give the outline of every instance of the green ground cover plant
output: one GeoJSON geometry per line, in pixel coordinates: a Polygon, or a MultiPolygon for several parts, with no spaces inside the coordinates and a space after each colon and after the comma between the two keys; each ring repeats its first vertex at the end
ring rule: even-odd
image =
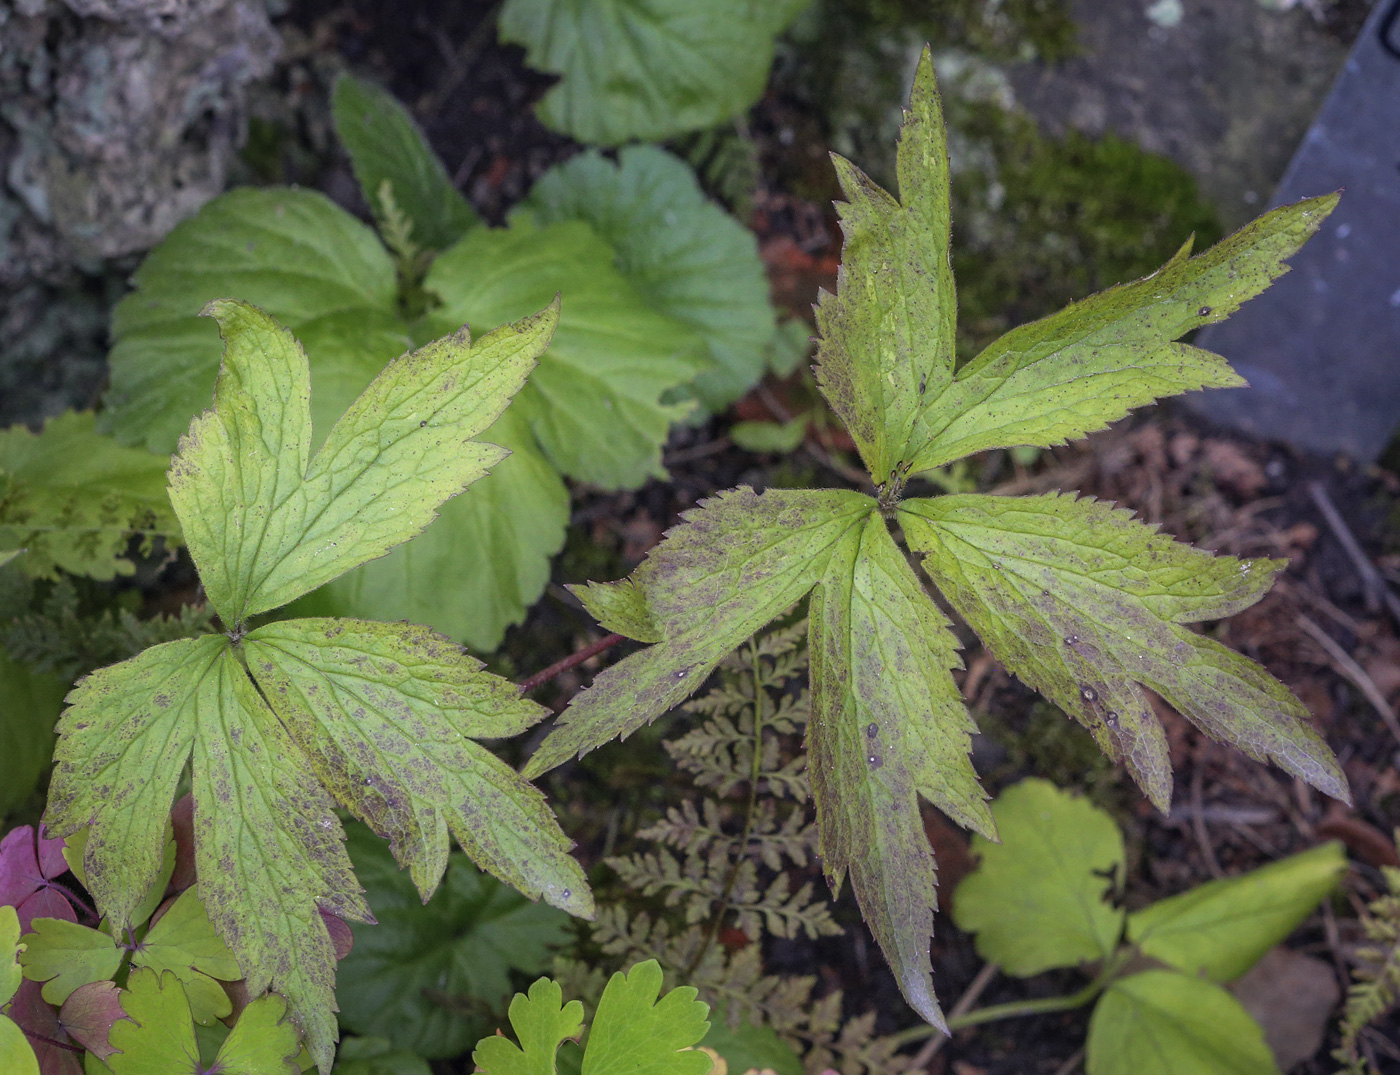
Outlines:
{"type": "Polygon", "coordinates": [[[339,577],[297,604],[299,613],[414,619],[488,652],[541,594],[549,578],[549,558],[563,546],[570,507],[564,477],[607,489],[630,488],[664,474],[660,450],[673,423],[702,408],[721,408],[743,393],[765,370],[776,327],[754,238],[736,220],[705,199],[689,166],[656,146],[629,146],[614,163],[591,152],[548,171],[505,228],[486,228],[460,195],[401,105],[372,84],[343,76],[335,93],[335,123],[378,224],[378,234],[318,193],[292,188],[243,188],[215,199],[173,231],[146,259],[113,317],[112,381],[104,421],[119,440],[165,453],[208,398],[218,364],[218,336],[198,313],[208,301],[232,295],[254,303],[297,333],[317,375],[313,414],[326,429],[391,358],[467,324],[502,324],[541,308],[558,292],[569,296],[548,354],[489,435],[512,452],[469,498],[452,501],[416,544],[339,577]]]}
{"type": "Polygon", "coordinates": [[[958,664],[957,641],[890,533],[894,522],[941,592],[1007,668],[1085,726],[1104,752],[1123,764],[1155,805],[1165,810],[1173,789],[1166,739],[1146,693],[1154,690],[1202,730],[1346,800],[1347,781],[1298,700],[1262,668],[1185,625],[1229,615],[1259,600],[1284,562],[1214,556],[1169,539],[1110,505],[1066,495],[905,497],[911,477],[987,448],[1048,447],[1096,430],[1160,396],[1243,383],[1222,358],[1175,340],[1194,328],[1226,317],[1276,277],[1337,201],[1334,194],[1275,210],[1195,258],[1189,241],[1155,275],[1101,293],[1007,334],[960,368],[955,361],[955,291],[949,256],[948,160],[931,56],[924,51],[898,145],[898,200],[841,157],[833,157],[847,202],[840,207],[845,242],[838,286],[818,303],[818,384],[860,450],[876,495],[840,490],[730,490],[690,511],[629,579],[576,590],[602,626],[649,645],[600,673],[571,703],[523,772],[531,778],[640,727],[690,696],[739,643],[808,596],[812,696],[807,748],[823,866],[836,887],[849,875],[862,912],[914,1010],[941,1027],[928,956],[937,877],[917,805],[922,795],[966,827],[994,839],[995,824],[967,755],[973,724],[950,673],[958,664]]]}
{"type": "Polygon", "coordinates": [[[1277,1075],[1278,1069],[1257,1024],[1224,987],[1247,972],[1270,948],[1284,940],[1339,883],[1348,866],[1341,845],[1332,842],[1235,877],[1212,881],[1130,913],[1117,903],[1126,863],[1121,832],[1109,814],[1041,779],[1026,779],[1003,792],[992,805],[1001,844],[974,837],[973,849],[982,861],[954,892],[952,915],[959,927],[976,934],[978,953],[1013,976],[1027,977],[1060,967],[1083,968],[1094,980],[1079,992],[974,1010],[954,1021],[957,1027],[1095,1004],[1085,1052],[1088,1075],[1126,1075],[1191,1071],[1200,1075],[1277,1075]]]}

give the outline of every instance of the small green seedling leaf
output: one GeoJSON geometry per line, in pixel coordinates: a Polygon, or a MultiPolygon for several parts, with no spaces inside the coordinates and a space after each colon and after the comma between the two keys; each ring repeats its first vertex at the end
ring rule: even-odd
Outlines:
{"type": "Polygon", "coordinates": [[[582,1065],[582,1075],[606,1075],[623,1070],[636,1075],[707,1075],[711,1068],[711,1058],[692,1047],[701,1041],[709,1028],[709,1006],[695,999],[698,991],[691,987],[678,987],[661,996],[663,973],[656,959],[634,965],[627,973],[614,972],[603,992],[589,1032],[582,1065]]]}
{"type": "Polygon", "coordinates": [[[26,950],[19,956],[26,978],[43,983],[42,995],[45,1001],[59,1006],[80,986],[111,978],[121,965],[123,953],[110,935],[75,923],[53,918],[36,918],[32,924],[33,932],[25,935],[26,950]]]}
{"type": "Polygon", "coordinates": [[[821,390],[847,427],[877,486],[905,473],[917,446],[911,442],[919,416],[945,389],[953,374],[956,300],[950,257],[949,181],[945,131],[930,53],[925,50],[916,72],[909,110],[905,112],[897,151],[898,202],[850,162],[832,155],[847,203],[838,205],[845,240],[836,293],[822,292],[816,309],[818,330],[817,377],[821,390]]]}
{"type": "Polygon", "coordinates": [[[1238,876],[1211,881],[1180,894],[1157,902],[1128,916],[1128,939],[1149,956],[1181,969],[1185,973],[1224,983],[1240,977],[1270,949],[1285,939],[1336,888],[1348,866],[1342,845],[1331,842],[1238,876]]]}
{"type": "Polygon", "coordinates": [[[633,580],[646,595],[653,626],[663,632],[665,641],[630,656],[599,674],[575,699],[522,772],[529,779],[619,736],[626,736],[692,694],[725,656],[745,639],[785,612],[815,586],[833,550],[847,533],[874,510],[874,501],[858,493],[771,490],[761,495],[744,486],[706,501],[686,514],[634,574],[633,580]]]}
{"type": "Polygon", "coordinates": [[[387,1038],[396,1047],[434,1058],[454,1056],[467,1049],[490,1028],[481,1013],[500,1010],[512,994],[512,975],[534,977],[549,967],[554,951],[568,941],[568,916],[551,906],[534,903],[474,867],[462,853],[451,854],[440,890],[425,904],[409,875],[398,867],[385,844],[361,824],[349,825],[347,844],[378,925],[355,928],[355,945],[342,964],[338,995],[342,1025],[354,1032],[387,1038]]]}
{"type": "MultiPolygon", "coordinates": [[[[93,413],[68,413],[49,419],[37,436],[21,425],[0,431],[0,550],[22,550],[25,554],[17,567],[34,578],[55,578],[59,570],[106,580],[133,572],[133,564],[124,557],[132,537],[139,537],[147,551],[156,537],[172,545],[180,542],[180,531],[165,488],[166,460],[139,450],[124,448],[95,430],[93,413]]],[[[0,565],[19,553],[0,551],[0,565]]]]}
{"type": "Polygon", "coordinates": [[[752,452],[770,452],[784,454],[792,452],[802,443],[811,424],[809,416],[803,415],[783,423],[752,421],[738,422],[729,429],[729,436],[736,446],[752,452]]]}
{"type": "Polygon", "coordinates": [[[412,240],[432,250],[443,250],[480,221],[479,217],[453,185],[443,165],[403,106],[388,92],[365,80],[342,74],[335,84],[332,106],[336,132],[350,156],[354,173],[368,204],[378,212],[378,193],[383,182],[390,182],[394,201],[412,224],[412,240]]]}
{"type": "Polygon", "coordinates": [[[1028,497],[961,495],[904,501],[898,513],[911,548],[925,553],[924,566],[944,594],[1008,669],[1086,726],[1106,755],[1122,762],[1159,810],[1169,806],[1173,784],[1165,736],[1144,687],[1154,690],[1207,735],[1230,743],[1257,760],[1270,760],[1334,797],[1349,801],[1346,779],[1300,702],[1261,667],[1182,625],[1233,614],[1259,600],[1284,562],[1244,561],[1212,554],[1171,540],[1108,504],[1059,494],[1028,497]]]}
{"type": "Polygon", "coordinates": [[[931,1024],[944,1025],[934,994],[928,948],[936,899],[935,864],[920,812],[919,796],[927,797],[957,821],[991,837],[996,830],[968,757],[973,724],[949,670],[960,665],[956,639],[891,537],[883,519],[874,513],[842,537],[810,602],[811,708],[807,745],[819,830],[819,850],[827,876],[837,887],[848,872],[865,920],[890,962],[906,998],[931,1024]]]}
{"type": "Polygon", "coordinates": [[[511,1002],[508,1015],[520,1046],[499,1035],[482,1039],[473,1051],[472,1060],[484,1075],[556,1075],[555,1054],[565,1040],[577,1038],[583,1031],[583,1004],[576,1000],[563,1004],[562,991],[557,982],[543,977],[531,985],[527,995],[517,993],[511,1002]]]}
{"type": "Polygon", "coordinates": [[[237,961],[214,931],[198,895],[198,887],[192,887],[176,898],[154,924],[131,953],[133,966],[148,968],[158,973],[171,972],[182,982],[195,1022],[207,1025],[230,1014],[233,1006],[219,981],[235,981],[242,977],[237,961]]]}
{"type": "Polygon", "coordinates": [[[224,1075],[291,1075],[297,1070],[293,1061],[300,1049],[295,1028],[285,1019],[286,1005],[282,998],[272,994],[252,1001],[244,1010],[207,1070],[201,1063],[189,1007],[179,980],[171,973],[160,974],[148,969],[134,970],[120,999],[127,1018],[114,1023],[109,1038],[116,1051],[106,1061],[114,1075],[202,1075],[206,1070],[224,1075]]]}
{"type": "Polygon", "coordinates": [[[712,0],[702,8],[683,0],[654,0],[642,5],[630,0],[594,0],[584,5],[561,0],[508,0],[498,18],[501,40],[524,46],[529,65],[563,77],[538,105],[542,122],[582,142],[610,146],[634,140],[661,141],[679,133],[716,126],[744,111],[761,96],[773,58],[774,40],[810,0],[773,0],[764,4],[741,0],[712,0]]]}
{"type": "Polygon", "coordinates": [[[1258,1025],[1232,995],[1216,984],[1170,971],[1149,971],[1118,980],[1105,991],[1090,1020],[1086,1060],[1087,1075],[1262,1075],[1279,1075],[1278,1067],[1258,1025]]]}
{"type": "Polygon", "coordinates": [[[1122,933],[1124,912],[1107,902],[1114,888],[1121,882],[1125,863],[1122,835],[1112,818],[1085,800],[1062,791],[1047,781],[1031,778],[1006,789],[991,806],[1001,841],[999,845],[974,836],[973,848],[982,864],[962,881],[954,895],[953,918],[960,928],[975,933],[978,953],[1014,976],[1028,976],[1050,969],[1103,960],[1115,951],[1122,933]]]}
{"type": "Polygon", "coordinates": [[[767,299],[768,287],[754,234],[704,196],[693,170],[684,162],[656,146],[642,145],[621,148],[615,163],[592,149],[548,170],[535,184],[524,205],[543,224],[574,219],[587,221],[616,252],[616,266],[649,304],[694,329],[703,339],[716,366],[699,374],[694,381],[695,393],[709,410],[717,411],[737,399],[762,376],[776,327],[773,310],[767,299]]]}
{"type": "Polygon", "coordinates": [[[474,342],[465,330],[393,361],[335,424],[315,458],[311,458],[310,371],[304,352],[293,336],[260,310],[243,303],[220,300],[208,306],[227,342],[213,409],[195,420],[171,469],[171,495],[209,599],[226,623],[239,625],[248,617],[284,604],[409,539],[433,521],[438,506],[483,476],[504,450],[471,440],[499,416],[548,344],[558,318],[558,303],[533,317],[498,330],[474,342]]]}

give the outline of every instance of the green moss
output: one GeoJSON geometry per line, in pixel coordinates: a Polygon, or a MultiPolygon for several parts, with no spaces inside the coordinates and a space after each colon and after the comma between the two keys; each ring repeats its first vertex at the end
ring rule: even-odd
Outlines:
{"type": "Polygon", "coordinates": [[[1041,776],[1059,785],[1080,788],[1096,804],[1118,815],[1125,814],[1125,805],[1132,792],[1124,786],[1119,770],[1099,749],[1087,731],[1050,703],[1038,699],[1031,703],[1024,719],[996,711],[977,714],[978,728],[1005,752],[1005,760],[983,776],[994,786],[1000,786],[1028,775],[1041,776]]]}
{"type": "Polygon", "coordinates": [[[954,180],[954,260],[960,304],[960,352],[964,359],[1011,327],[1045,315],[1091,293],[1154,272],[1193,231],[1200,250],[1223,235],[1217,212],[1200,198],[1194,179],[1175,163],[1110,134],[1096,141],[1074,130],[1061,140],[1043,135],[1030,118],[990,104],[953,101],[948,105],[962,157],[985,161],[984,166],[959,168],[954,180]]]}

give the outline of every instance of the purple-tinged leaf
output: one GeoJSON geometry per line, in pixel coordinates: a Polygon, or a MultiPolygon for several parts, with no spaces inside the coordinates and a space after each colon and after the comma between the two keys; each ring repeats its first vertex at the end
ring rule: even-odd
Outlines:
{"type": "Polygon", "coordinates": [[[104,1061],[115,1051],[109,1041],[109,1033],[114,1022],[127,1017],[119,1001],[119,989],[113,981],[97,981],[80,986],[64,1002],[58,1016],[59,1023],[73,1040],[104,1061]]]}
{"type": "Polygon", "coordinates": [[[20,986],[6,1013],[25,1033],[38,1059],[41,1075],[84,1075],[80,1047],[72,1043],[67,1033],[63,1028],[53,1007],[42,999],[40,984],[26,979],[20,986]]]}
{"type": "Polygon", "coordinates": [[[51,882],[69,869],[63,857],[64,840],[46,837],[42,824],[37,833],[33,826],[25,825],[11,830],[0,842],[0,904],[16,907],[22,932],[27,932],[33,919],[43,917],[64,919],[71,922],[76,922],[76,915],[68,900],[61,890],[52,886],[51,882]]]}

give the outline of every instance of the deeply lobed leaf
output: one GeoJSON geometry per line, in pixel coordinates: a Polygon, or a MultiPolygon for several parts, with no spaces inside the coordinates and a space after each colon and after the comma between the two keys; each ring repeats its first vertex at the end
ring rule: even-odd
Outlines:
{"type": "Polygon", "coordinates": [[[408,869],[426,902],[446,869],[450,833],[477,864],[534,899],[541,896],[572,913],[592,917],[592,901],[586,881],[541,794],[496,757],[470,739],[512,736],[539,722],[545,710],[520,697],[511,683],[488,673],[447,639],[419,626],[333,619],[302,619],[270,624],[251,632],[245,640],[249,669],[318,777],[340,803],[389,841],[397,860],[408,869]]]}
{"type": "Polygon", "coordinates": [[[564,1005],[560,985],[550,978],[540,978],[530,986],[527,994],[517,993],[511,1002],[508,1015],[519,1042],[518,1046],[500,1034],[482,1039],[473,1051],[472,1058],[478,1069],[487,1075],[555,1075],[555,1053],[565,1040],[576,1039],[583,1031],[583,1004],[575,999],[564,1005]]]}
{"type": "Polygon", "coordinates": [[[807,732],[808,757],[824,870],[837,886],[848,871],[864,917],[896,975],[905,997],[928,1022],[945,1025],[933,992],[928,946],[936,900],[935,864],[918,805],[922,794],[958,821],[991,837],[996,830],[968,756],[973,725],[949,669],[959,666],[956,640],[892,539],[882,518],[873,514],[847,533],[831,557],[810,603],[811,714],[807,732]]]}
{"type": "Polygon", "coordinates": [[[847,203],[838,206],[845,241],[835,294],[823,291],[816,309],[819,336],[816,372],[821,391],[847,427],[877,485],[904,471],[918,446],[910,443],[922,411],[945,390],[953,373],[956,300],[950,257],[950,216],[946,139],[930,53],[925,49],[916,72],[909,110],[905,112],[897,153],[898,202],[847,160],[832,155],[847,203]]]}
{"type": "Polygon", "coordinates": [[[1217,557],[1159,535],[1121,510],[1093,501],[1052,494],[1019,498],[964,495],[903,502],[899,515],[911,548],[924,553],[924,565],[945,596],[1009,670],[1086,726],[1107,755],[1123,762],[1152,801],[1165,811],[1173,787],[1165,736],[1144,687],[1154,690],[1209,736],[1229,742],[1258,760],[1270,760],[1336,798],[1348,799],[1346,779],[1299,701],[1258,665],[1179,624],[1233,613],[1259,599],[1282,563],[1217,557]]]}
{"type": "Polygon", "coordinates": [[[724,656],[803,597],[817,583],[828,557],[846,533],[875,508],[872,499],[856,493],[773,490],[758,495],[744,486],[706,501],[686,514],[632,576],[644,594],[653,625],[665,639],[609,667],[579,694],[522,772],[531,778],[617,737],[627,735],[694,693],[724,656]]]}
{"type": "Polygon", "coordinates": [[[909,469],[923,471],[996,446],[1053,446],[1102,428],[1153,399],[1203,388],[1242,386],[1244,382],[1221,357],[1173,340],[1203,325],[1223,320],[1288,269],[1284,262],[1308,240],[1335,206],[1339,195],[1331,194],[1274,209],[1195,258],[1189,258],[1190,241],[1164,267],[1149,277],[1110,289],[1002,336],[960,370],[939,396],[930,396],[917,421],[909,469]]]}
{"type": "Polygon", "coordinates": [[[171,468],[171,496],[211,602],[229,625],[290,601],[416,535],[435,517],[437,506],[479,478],[504,455],[500,449],[470,440],[498,418],[548,343],[558,317],[557,303],[539,314],[491,333],[474,343],[465,330],[393,361],[370,385],[333,428],[312,460],[309,365],[298,342],[264,313],[242,302],[220,301],[209,305],[228,343],[213,408],[195,420],[171,468]]]}

